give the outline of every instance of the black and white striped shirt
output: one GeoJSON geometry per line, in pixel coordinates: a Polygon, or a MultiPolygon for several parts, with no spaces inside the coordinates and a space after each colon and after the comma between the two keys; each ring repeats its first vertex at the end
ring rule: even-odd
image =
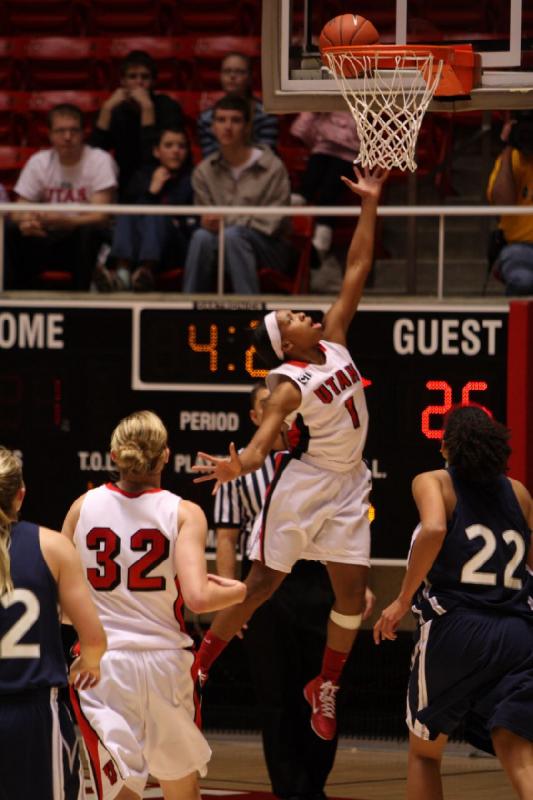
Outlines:
{"type": "Polygon", "coordinates": [[[264,502],[266,491],[274,475],[277,451],[271,451],[260,468],[255,472],[239,476],[238,478],[221,486],[216,494],[214,512],[214,528],[234,528],[240,530],[240,553],[246,553],[246,543],[256,518],[260,511],[264,502]]]}

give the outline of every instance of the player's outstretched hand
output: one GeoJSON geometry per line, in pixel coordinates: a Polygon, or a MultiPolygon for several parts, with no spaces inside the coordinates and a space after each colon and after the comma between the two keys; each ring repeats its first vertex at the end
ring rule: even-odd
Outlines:
{"type": "Polygon", "coordinates": [[[410,608],[410,604],[396,599],[383,611],[379,619],[374,626],[373,631],[374,642],[378,645],[383,640],[394,640],[397,638],[396,631],[399,623],[410,608]]]}
{"type": "Polygon", "coordinates": [[[99,666],[95,667],[88,667],[81,656],[72,661],[69,673],[69,682],[77,691],[92,688],[97,685],[100,679],[100,670],[99,666]]]}
{"type": "Polygon", "coordinates": [[[229,457],[220,457],[211,455],[201,452],[198,453],[198,457],[209,463],[193,465],[192,472],[203,473],[200,477],[194,478],[193,482],[199,483],[211,480],[216,481],[212,494],[215,494],[221,485],[234,479],[242,473],[242,466],[236,449],[234,443],[231,443],[229,449],[229,457]]]}
{"type": "Polygon", "coordinates": [[[390,172],[380,167],[376,167],[372,172],[368,167],[364,167],[362,172],[358,167],[354,165],[354,172],[356,180],[351,180],[344,176],[341,176],[342,181],[352,192],[358,195],[363,199],[370,198],[378,199],[381,192],[382,186],[390,172]]]}

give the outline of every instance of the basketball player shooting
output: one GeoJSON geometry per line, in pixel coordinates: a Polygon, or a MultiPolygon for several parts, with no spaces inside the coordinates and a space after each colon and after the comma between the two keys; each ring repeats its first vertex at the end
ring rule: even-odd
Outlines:
{"type": "Polygon", "coordinates": [[[328,624],[327,639],[320,675],[307,684],[303,692],[312,709],[311,726],[318,736],[331,740],[336,734],[336,695],[341,674],[363,618],[370,550],[368,510],[371,476],[362,458],[367,432],[368,416],[361,377],[346,347],[346,334],[359,304],[368,273],[372,265],[378,201],[387,172],[378,167],[374,171],[354,169],[356,179],[341,178],[350,190],[361,197],[361,213],[348,251],[346,269],[340,293],[320,324],[303,313],[286,309],[268,313],[255,333],[257,351],[271,370],[266,378],[271,394],[260,426],[246,448],[238,454],[232,442],[227,459],[199,452],[205,463],[192,468],[201,475],[194,482],[215,481],[213,493],[224,483],[260,468],[281,432],[286,435],[290,450],[280,461],[252,533],[252,567],[247,579],[246,601],[217,614],[198,651],[195,667],[200,685],[206,681],[209,667],[259,606],[272,595],[299,558],[325,562],[335,597],[328,624]]]}

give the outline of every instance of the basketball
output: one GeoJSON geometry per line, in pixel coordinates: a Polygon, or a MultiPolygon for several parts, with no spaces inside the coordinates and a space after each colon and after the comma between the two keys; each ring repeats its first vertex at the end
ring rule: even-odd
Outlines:
{"type": "Polygon", "coordinates": [[[354,45],[368,45],[376,43],[379,39],[379,34],[374,25],[367,19],[359,15],[351,14],[344,14],[336,17],[327,22],[322,29],[319,38],[319,46],[321,51],[326,47],[331,46],[354,45]]]}

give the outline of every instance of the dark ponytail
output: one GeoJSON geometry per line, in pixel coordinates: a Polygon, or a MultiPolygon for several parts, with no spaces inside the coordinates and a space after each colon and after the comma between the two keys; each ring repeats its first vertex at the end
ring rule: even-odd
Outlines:
{"type": "Polygon", "coordinates": [[[479,406],[471,405],[453,408],[445,418],[444,443],[448,452],[448,463],[455,468],[459,476],[473,483],[488,483],[507,470],[507,463],[511,450],[508,443],[510,432],[502,425],[491,418],[488,413],[479,406]]]}

